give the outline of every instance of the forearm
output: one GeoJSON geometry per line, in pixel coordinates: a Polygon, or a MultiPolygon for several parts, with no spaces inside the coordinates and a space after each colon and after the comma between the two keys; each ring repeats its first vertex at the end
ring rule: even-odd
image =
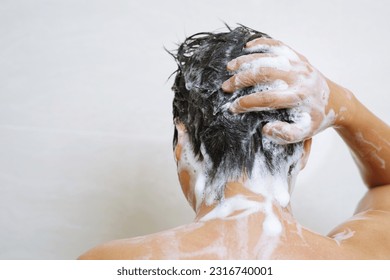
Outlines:
{"type": "Polygon", "coordinates": [[[337,116],[334,125],[335,129],[349,147],[360,171],[364,181],[369,188],[383,185],[390,184],[390,127],[372,113],[362,104],[347,90],[331,82],[329,84],[331,92],[331,102],[336,111],[337,116]]]}

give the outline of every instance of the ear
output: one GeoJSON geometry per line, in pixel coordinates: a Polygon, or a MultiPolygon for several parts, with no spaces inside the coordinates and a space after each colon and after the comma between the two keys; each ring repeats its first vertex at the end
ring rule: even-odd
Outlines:
{"type": "Polygon", "coordinates": [[[183,123],[177,122],[175,122],[175,127],[177,131],[177,142],[174,151],[176,162],[180,161],[182,152],[182,148],[184,144],[186,136],[186,129],[183,123]]]}
{"type": "Polygon", "coordinates": [[[313,138],[309,138],[309,139],[304,140],[303,147],[303,153],[301,159],[301,170],[305,167],[309,157],[311,149],[312,139],[313,138]]]}

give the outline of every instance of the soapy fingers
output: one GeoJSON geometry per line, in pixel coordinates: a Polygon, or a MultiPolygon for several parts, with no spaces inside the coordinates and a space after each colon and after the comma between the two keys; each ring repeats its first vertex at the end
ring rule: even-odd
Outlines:
{"type": "Polygon", "coordinates": [[[292,143],[301,138],[308,133],[307,128],[306,128],[294,123],[292,124],[285,122],[280,121],[276,121],[271,123],[267,123],[263,128],[263,132],[276,143],[281,144],[292,143]]]}
{"type": "Polygon", "coordinates": [[[269,58],[273,58],[277,57],[276,55],[269,53],[256,53],[252,54],[244,55],[232,60],[228,63],[227,68],[230,71],[236,71],[240,69],[244,65],[248,63],[250,63],[255,59],[269,58]]]}
{"type": "Polygon", "coordinates": [[[222,88],[225,92],[235,94],[238,90],[248,87],[254,87],[255,93],[236,99],[230,107],[230,111],[234,113],[280,109],[289,109],[294,123],[276,122],[267,124],[263,129],[263,133],[277,143],[284,144],[298,142],[310,138],[317,133],[333,124],[335,118],[335,114],[328,104],[330,92],[325,77],[307,61],[307,59],[279,41],[266,38],[259,38],[247,43],[245,50],[247,54],[230,61],[226,69],[233,73],[232,77],[223,83],[222,88]]]}
{"type": "Polygon", "coordinates": [[[253,69],[245,70],[239,72],[223,83],[222,88],[225,92],[232,93],[238,89],[257,85],[258,84],[263,84],[272,82],[276,80],[280,80],[290,84],[294,83],[295,78],[294,76],[285,71],[269,67],[262,66],[256,71],[251,70],[253,69]]]}
{"type": "Polygon", "coordinates": [[[267,123],[263,128],[263,133],[276,143],[281,144],[295,143],[299,139],[303,140],[308,138],[307,135],[312,135],[312,131],[320,129],[320,122],[314,122],[310,125],[313,119],[321,118],[320,114],[311,115],[306,112],[300,112],[298,115],[296,112],[292,112],[294,120],[293,124],[281,121],[275,121],[267,123]]]}
{"type": "Polygon", "coordinates": [[[279,55],[283,55],[288,57],[292,60],[296,60],[307,61],[307,59],[302,55],[298,53],[286,45],[282,42],[274,39],[266,38],[257,38],[247,43],[245,47],[248,52],[252,52],[260,50],[268,51],[272,49],[274,53],[275,52],[279,55]]]}
{"type": "Polygon", "coordinates": [[[289,108],[293,108],[299,105],[302,100],[298,95],[292,92],[280,91],[266,91],[264,92],[260,92],[254,93],[250,95],[242,97],[236,100],[230,107],[230,111],[234,113],[242,113],[252,111],[263,111],[289,108]]]}

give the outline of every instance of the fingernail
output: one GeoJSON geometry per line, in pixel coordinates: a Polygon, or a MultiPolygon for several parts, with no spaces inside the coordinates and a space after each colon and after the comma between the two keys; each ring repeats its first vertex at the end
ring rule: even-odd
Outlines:
{"type": "Polygon", "coordinates": [[[253,46],[255,43],[257,39],[253,39],[255,40],[252,40],[248,42],[245,44],[245,48],[249,48],[253,46]]]}
{"type": "Polygon", "coordinates": [[[236,102],[234,102],[230,105],[229,110],[232,114],[237,114],[238,113],[236,107],[236,102]]]}
{"type": "Polygon", "coordinates": [[[230,80],[226,80],[222,85],[222,90],[226,92],[231,92],[231,84],[230,80]]]}
{"type": "Polygon", "coordinates": [[[235,69],[237,63],[236,59],[231,60],[229,63],[228,61],[227,68],[228,70],[232,70],[235,69]]]}
{"type": "Polygon", "coordinates": [[[244,112],[244,111],[240,109],[242,109],[240,104],[239,99],[237,99],[230,105],[229,110],[230,112],[234,114],[238,114],[244,112]]]}

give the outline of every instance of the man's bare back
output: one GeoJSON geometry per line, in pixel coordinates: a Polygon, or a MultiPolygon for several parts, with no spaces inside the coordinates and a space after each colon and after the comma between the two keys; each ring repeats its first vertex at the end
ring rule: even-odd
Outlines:
{"type": "MultiPolygon", "coordinates": [[[[262,255],[261,247],[255,248],[261,236],[262,213],[250,215],[252,216],[228,220],[214,220],[203,222],[196,222],[165,231],[140,237],[117,240],[101,245],[82,255],[79,259],[255,259],[262,255]]],[[[390,236],[386,233],[390,232],[390,184],[368,191],[355,215],[332,231],[328,236],[323,236],[300,226],[291,216],[286,219],[283,237],[276,251],[272,256],[273,259],[390,259],[390,236]]]]}

